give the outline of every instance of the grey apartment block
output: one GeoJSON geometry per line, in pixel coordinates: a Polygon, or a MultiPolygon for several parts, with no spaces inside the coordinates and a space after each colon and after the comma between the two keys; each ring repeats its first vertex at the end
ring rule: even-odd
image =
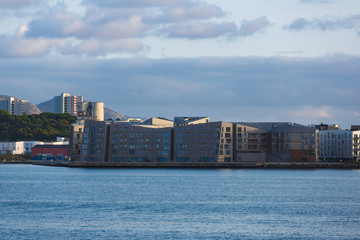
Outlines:
{"type": "Polygon", "coordinates": [[[233,128],[233,124],[225,122],[213,122],[211,123],[206,123],[192,124],[188,125],[183,123],[174,127],[174,160],[178,162],[233,162],[233,140],[232,136],[233,128]]]}
{"type": "Polygon", "coordinates": [[[125,123],[110,123],[109,140],[108,161],[115,162],[168,162],[172,161],[171,149],[172,141],[172,127],[158,128],[153,125],[136,125],[125,123]]]}
{"type": "Polygon", "coordinates": [[[71,129],[71,156],[73,161],[98,162],[228,162],[256,163],[261,162],[318,162],[318,129],[292,123],[248,123],[244,122],[232,123],[222,121],[218,122],[209,122],[209,118],[195,118],[181,117],[175,118],[175,122],[161,118],[151,118],[147,120],[109,122],[90,120],[85,120],[84,126],[74,124],[71,129]]]}

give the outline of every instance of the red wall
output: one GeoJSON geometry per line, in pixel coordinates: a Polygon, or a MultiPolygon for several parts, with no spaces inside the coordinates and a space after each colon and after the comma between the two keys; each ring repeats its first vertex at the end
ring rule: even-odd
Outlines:
{"type": "Polygon", "coordinates": [[[45,154],[52,154],[52,156],[68,156],[69,152],[69,148],[35,148],[35,146],[32,150],[32,156],[39,156],[45,154]]]}

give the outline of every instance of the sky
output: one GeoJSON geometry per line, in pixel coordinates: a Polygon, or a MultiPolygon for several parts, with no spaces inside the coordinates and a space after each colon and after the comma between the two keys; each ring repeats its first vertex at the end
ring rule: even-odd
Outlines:
{"type": "Polygon", "coordinates": [[[343,128],[349,128],[351,124],[360,124],[360,1],[348,0],[170,0],[0,0],[0,94],[15,96],[36,104],[49,100],[63,92],[84,96],[87,100],[104,102],[106,106],[124,115],[135,117],[165,117],[171,119],[177,116],[209,116],[212,121],[242,122],[290,121],[306,125],[318,123],[339,124],[343,128]]]}

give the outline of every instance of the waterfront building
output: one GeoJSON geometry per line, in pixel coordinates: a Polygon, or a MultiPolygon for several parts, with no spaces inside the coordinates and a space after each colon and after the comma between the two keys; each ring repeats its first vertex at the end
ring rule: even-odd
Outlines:
{"type": "Polygon", "coordinates": [[[222,121],[218,122],[210,122],[208,117],[176,117],[174,122],[163,118],[151,118],[144,121],[140,119],[131,119],[109,122],[90,120],[85,120],[85,124],[75,124],[71,126],[70,149],[72,160],[90,162],[236,162],[252,163],[265,162],[318,162],[318,130],[298,124],[286,122],[278,123],[230,123],[222,121]]]}
{"type": "Polygon", "coordinates": [[[279,126],[275,126],[271,133],[271,154],[272,160],[269,156],[267,160],[271,160],[277,162],[318,162],[318,135],[319,131],[315,128],[309,127],[294,123],[288,123],[286,124],[282,124],[279,126]]]}
{"type": "Polygon", "coordinates": [[[32,152],[32,148],[37,145],[42,145],[45,143],[41,141],[24,141],[24,152],[22,153],[27,154],[31,154],[32,152]]]}
{"type": "Polygon", "coordinates": [[[329,162],[350,161],[359,161],[360,157],[360,130],[353,131],[349,130],[344,130],[338,129],[336,130],[325,130],[319,132],[319,157],[321,161],[329,162]]]}
{"type": "Polygon", "coordinates": [[[81,153],[83,138],[84,124],[82,123],[75,123],[77,124],[72,124],[70,127],[69,149],[69,156],[71,157],[70,160],[75,161],[79,161],[81,156],[81,153]]]}
{"type": "Polygon", "coordinates": [[[175,117],[174,120],[174,126],[181,126],[197,124],[204,123],[209,123],[210,121],[209,117],[175,117]]]}
{"type": "Polygon", "coordinates": [[[173,125],[169,120],[157,118],[153,118],[143,122],[128,122],[124,121],[114,122],[108,122],[89,120],[85,120],[84,129],[82,136],[79,130],[82,126],[78,125],[72,125],[71,140],[74,146],[72,148],[72,160],[76,160],[94,162],[167,162],[171,160],[171,145],[172,127],[165,127],[173,125]],[[78,144],[81,140],[82,144],[78,144]]]}
{"type": "Polygon", "coordinates": [[[9,97],[9,98],[4,100],[0,100],[0,110],[5,110],[9,112],[9,114],[14,115],[22,115],[24,112],[24,103],[29,101],[27,101],[18,99],[14,97],[9,97]]]}
{"type": "Polygon", "coordinates": [[[59,96],[56,96],[54,99],[54,113],[68,113],[74,116],[77,116],[77,107],[78,103],[83,102],[83,97],[81,96],[72,96],[68,93],[63,93],[59,96]]]}
{"type": "Polygon", "coordinates": [[[32,159],[35,160],[64,160],[68,159],[69,155],[69,145],[44,144],[42,145],[37,145],[32,148],[32,159]]]}
{"type": "Polygon", "coordinates": [[[174,159],[178,162],[233,162],[233,139],[232,135],[233,129],[233,124],[226,122],[209,122],[209,118],[199,118],[193,121],[176,121],[179,119],[190,119],[188,118],[175,118],[174,137],[174,159]]]}
{"type": "Polygon", "coordinates": [[[24,152],[24,141],[19,141],[15,142],[0,142],[0,153],[3,154],[13,154],[11,155],[19,154],[23,154],[24,152]]]}
{"type": "Polygon", "coordinates": [[[234,123],[234,158],[236,162],[265,162],[267,156],[271,151],[270,145],[271,141],[271,131],[273,127],[274,123],[251,123],[241,122],[239,123],[234,123]]]}

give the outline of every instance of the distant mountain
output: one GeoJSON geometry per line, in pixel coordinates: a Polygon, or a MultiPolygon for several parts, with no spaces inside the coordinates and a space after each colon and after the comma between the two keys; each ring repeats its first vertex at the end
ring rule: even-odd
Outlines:
{"type": "Polygon", "coordinates": [[[55,102],[55,98],[54,98],[50,100],[36,105],[40,110],[42,112],[54,112],[55,102]]]}
{"type": "MultiPolygon", "coordinates": [[[[41,112],[37,106],[30,102],[25,102],[24,105],[25,112],[29,115],[34,114],[40,114],[41,112]]],[[[0,100],[6,100],[11,96],[4,95],[0,95],[0,100]]],[[[16,97],[14,97],[17,99],[20,99],[16,97]]]]}
{"type": "MultiPolygon", "coordinates": [[[[105,120],[110,119],[122,119],[127,118],[123,115],[118,113],[117,112],[106,107],[104,109],[104,118],[105,120]]],[[[43,112],[53,112],[53,111],[55,104],[55,100],[54,98],[50,100],[39,104],[36,106],[43,112]]]]}
{"type": "Polygon", "coordinates": [[[104,118],[105,120],[110,119],[116,120],[117,119],[123,119],[127,118],[127,117],[116,112],[106,107],[104,109],[104,118]]]}

